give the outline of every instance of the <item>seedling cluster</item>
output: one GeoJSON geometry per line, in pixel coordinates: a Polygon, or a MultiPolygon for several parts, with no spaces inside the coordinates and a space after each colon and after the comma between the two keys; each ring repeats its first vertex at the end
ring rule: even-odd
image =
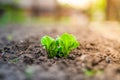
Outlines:
{"type": "Polygon", "coordinates": [[[48,54],[49,59],[50,58],[57,57],[67,57],[71,51],[79,46],[79,42],[76,40],[75,36],[74,36],[71,34],[66,33],[62,34],[61,36],[59,36],[55,39],[49,36],[43,36],[41,39],[41,43],[46,50],[48,54]]]}

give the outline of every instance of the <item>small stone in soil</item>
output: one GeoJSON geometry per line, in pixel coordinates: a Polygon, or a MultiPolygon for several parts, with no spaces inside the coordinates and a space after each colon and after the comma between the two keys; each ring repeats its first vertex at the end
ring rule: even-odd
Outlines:
{"type": "Polygon", "coordinates": [[[110,63],[111,61],[110,57],[106,57],[106,63],[110,63]]]}
{"type": "Polygon", "coordinates": [[[68,59],[74,60],[75,59],[75,55],[72,54],[68,56],[68,59]]]}
{"type": "Polygon", "coordinates": [[[2,49],[0,49],[0,53],[2,53],[2,49]]]}
{"type": "Polygon", "coordinates": [[[34,61],[32,58],[25,56],[24,58],[24,62],[27,64],[31,64],[35,62],[34,61]]]}
{"type": "Polygon", "coordinates": [[[120,69],[116,69],[116,73],[120,73],[120,69]]]}
{"type": "Polygon", "coordinates": [[[9,52],[10,50],[10,48],[6,47],[4,47],[4,52],[9,52]]]}

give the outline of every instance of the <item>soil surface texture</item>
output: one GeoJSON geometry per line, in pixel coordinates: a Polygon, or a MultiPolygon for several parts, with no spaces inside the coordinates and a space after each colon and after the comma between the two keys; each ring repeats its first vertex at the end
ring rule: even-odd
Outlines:
{"type": "Polygon", "coordinates": [[[90,27],[83,27],[75,26],[77,27],[69,26],[51,26],[21,27],[14,27],[15,25],[13,26],[9,26],[5,28],[1,28],[0,31],[0,80],[120,80],[120,43],[118,40],[114,39],[108,38],[90,27]],[[80,42],[80,46],[73,50],[67,58],[60,58],[54,57],[53,59],[49,59],[47,55],[46,50],[41,46],[40,41],[41,37],[45,35],[47,35],[51,36],[55,38],[58,35],[60,35],[65,32],[67,32],[72,34],[76,36],[77,40],[80,42]]]}

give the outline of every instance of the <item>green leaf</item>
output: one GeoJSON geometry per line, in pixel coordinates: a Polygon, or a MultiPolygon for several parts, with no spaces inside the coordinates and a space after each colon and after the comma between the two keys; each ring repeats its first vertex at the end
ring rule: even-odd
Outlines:
{"type": "Polygon", "coordinates": [[[99,74],[99,75],[103,73],[103,71],[101,70],[93,70],[83,69],[85,75],[89,77],[93,76],[97,74],[99,74]]]}
{"type": "Polygon", "coordinates": [[[53,41],[49,47],[49,50],[48,57],[52,58],[56,56],[57,56],[58,48],[57,49],[58,43],[55,41],[53,41]]]}
{"type": "Polygon", "coordinates": [[[76,39],[72,34],[65,33],[63,34],[59,37],[58,37],[55,39],[52,38],[48,36],[45,36],[41,38],[41,43],[46,50],[48,54],[48,57],[52,58],[55,57],[67,57],[71,51],[79,46],[79,43],[76,39]]]}
{"type": "Polygon", "coordinates": [[[54,42],[54,39],[48,36],[45,36],[41,38],[41,44],[48,50],[52,42],[54,42]]]}
{"type": "Polygon", "coordinates": [[[59,43],[62,48],[62,53],[64,54],[64,58],[65,57],[69,54],[71,50],[77,48],[79,45],[78,41],[76,39],[73,35],[67,33],[63,33],[65,34],[62,34],[60,38],[59,43]]]}
{"type": "Polygon", "coordinates": [[[91,70],[84,69],[84,73],[85,75],[91,77],[89,76],[94,76],[95,75],[95,71],[91,70]]]}
{"type": "Polygon", "coordinates": [[[12,41],[13,40],[13,36],[11,35],[7,35],[6,37],[8,41],[12,41]]]}

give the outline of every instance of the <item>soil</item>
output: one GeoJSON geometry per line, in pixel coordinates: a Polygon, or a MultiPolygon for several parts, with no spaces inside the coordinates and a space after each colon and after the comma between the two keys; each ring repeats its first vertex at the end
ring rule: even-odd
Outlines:
{"type": "Polygon", "coordinates": [[[77,27],[69,26],[62,26],[64,25],[58,26],[52,26],[26,27],[15,27],[15,25],[13,26],[9,26],[5,28],[1,28],[0,31],[1,35],[0,36],[0,80],[120,80],[120,42],[117,40],[108,38],[104,36],[96,31],[95,31],[90,27],[83,27],[75,26],[77,27]],[[53,37],[55,37],[65,32],[67,32],[72,34],[76,36],[77,40],[80,42],[80,46],[71,52],[69,56],[66,58],[60,58],[54,57],[53,59],[49,59],[46,52],[43,48],[40,43],[40,38],[45,35],[49,35],[53,37]],[[7,38],[7,35],[11,35],[13,37],[12,41],[7,38]]]}

